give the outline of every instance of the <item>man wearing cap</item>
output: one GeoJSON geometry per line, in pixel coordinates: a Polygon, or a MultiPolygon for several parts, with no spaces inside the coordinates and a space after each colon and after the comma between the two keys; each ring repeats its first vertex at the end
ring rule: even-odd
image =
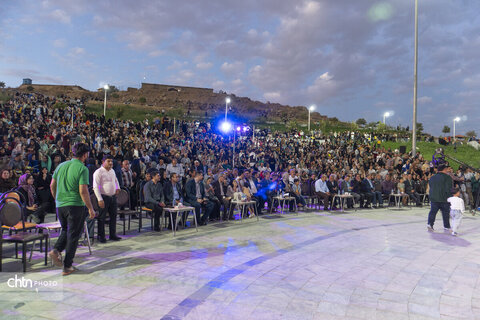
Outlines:
{"type": "Polygon", "coordinates": [[[434,231],[433,227],[437,213],[440,209],[442,213],[443,222],[445,231],[449,231],[450,229],[449,212],[450,206],[447,200],[450,195],[450,191],[453,185],[452,178],[448,174],[449,167],[443,163],[438,166],[438,173],[431,177],[429,182],[430,190],[429,196],[431,203],[431,209],[429,213],[428,219],[427,226],[428,231],[434,231]]]}

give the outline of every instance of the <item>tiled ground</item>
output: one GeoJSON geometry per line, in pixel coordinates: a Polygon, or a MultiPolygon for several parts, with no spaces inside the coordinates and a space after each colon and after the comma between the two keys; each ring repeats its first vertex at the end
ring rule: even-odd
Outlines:
{"type": "MultiPolygon", "coordinates": [[[[466,213],[458,238],[443,232],[439,213],[434,234],[426,231],[427,208],[402,211],[370,210],[347,214],[315,212],[261,218],[259,222],[252,220],[209,225],[200,229],[197,234],[194,229],[181,230],[174,239],[172,233],[131,232],[120,243],[95,244],[92,257],[84,247],[78,249],[76,261],[81,272],[65,277],[60,276],[60,269],[43,266],[40,253],[35,252],[32,269],[24,275],[33,279],[55,280],[64,286],[59,296],[44,294],[26,298],[6,287],[6,277],[2,278],[0,295],[1,319],[252,319],[455,319],[459,318],[480,319],[480,220],[466,213]]],[[[7,259],[3,268],[9,271],[21,271],[20,262],[7,259]]],[[[6,255],[12,255],[11,246],[6,246],[6,255]]]]}

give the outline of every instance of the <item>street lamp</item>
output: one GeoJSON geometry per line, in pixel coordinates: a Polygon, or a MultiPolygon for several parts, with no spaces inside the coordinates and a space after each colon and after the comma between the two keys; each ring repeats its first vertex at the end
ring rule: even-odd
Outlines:
{"type": "Polygon", "coordinates": [[[106,107],[107,95],[107,91],[109,88],[109,87],[106,83],[104,86],[105,95],[104,98],[104,117],[106,117],[106,107]]]}
{"type": "Polygon", "coordinates": [[[417,77],[418,67],[418,0],[415,0],[415,30],[414,53],[414,89],[413,96],[414,94],[413,101],[413,115],[412,138],[412,156],[415,157],[416,155],[416,141],[417,137],[416,133],[417,127],[417,81],[418,75],[417,77]]]}
{"type": "Polygon", "coordinates": [[[456,141],[456,122],[458,122],[462,119],[459,117],[457,117],[453,119],[453,137],[455,143],[456,141]]]}
{"type": "Polygon", "coordinates": [[[228,105],[228,103],[229,105],[231,101],[230,97],[226,97],[225,101],[226,105],[225,110],[225,122],[227,121],[228,105]]]}
{"type": "Polygon", "coordinates": [[[315,109],[315,107],[316,106],[312,105],[308,108],[308,130],[310,133],[311,124],[310,126],[311,118],[311,111],[312,113],[315,109]]]}
{"type": "Polygon", "coordinates": [[[383,116],[383,122],[385,126],[386,124],[386,118],[390,116],[390,113],[389,112],[385,112],[383,116]]]}

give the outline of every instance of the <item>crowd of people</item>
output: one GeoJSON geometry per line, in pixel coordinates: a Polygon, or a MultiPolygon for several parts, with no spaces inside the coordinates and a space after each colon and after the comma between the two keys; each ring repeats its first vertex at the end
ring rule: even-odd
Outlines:
{"type": "MultiPolygon", "coordinates": [[[[38,94],[16,93],[11,100],[0,105],[0,131],[3,137],[0,146],[0,193],[16,188],[21,191],[29,214],[34,222],[43,222],[46,214],[56,211],[50,187],[52,175],[60,164],[72,158],[72,145],[81,142],[88,146],[90,151],[85,163],[89,173],[89,186],[93,193],[93,175],[107,157],[112,160],[112,168],[120,187],[129,191],[132,209],[143,204],[153,211],[155,218],[155,230],[160,230],[159,218],[164,207],[180,204],[194,206],[199,223],[206,224],[211,220],[232,220],[231,199],[244,199],[256,201],[258,215],[272,209],[274,196],[286,193],[294,197],[300,207],[307,205],[306,199],[317,198],[325,210],[337,207],[332,201],[335,194],[350,193],[355,201],[347,204],[351,207],[355,204],[360,208],[376,208],[387,204],[391,193],[400,193],[405,204],[423,205],[429,192],[428,180],[436,171],[430,160],[419,154],[415,157],[382,147],[381,141],[388,138],[380,135],[351,132],[335,133],[317,133],[307,136],[298,131],[284,132],[257,131],[254,136],[250,133],[233,138],[220,133],[209,123],[174,121],[164,117],[137,122],[109,119],[85,111],[84,100],[42,96],[38,94]]],[[[478,207],[479,174],[468,168],[461,168],[456,172],[449,172],[471,211],[478,207]]],[[[289,207],[293,211],[293,201],[289,207]]]]}

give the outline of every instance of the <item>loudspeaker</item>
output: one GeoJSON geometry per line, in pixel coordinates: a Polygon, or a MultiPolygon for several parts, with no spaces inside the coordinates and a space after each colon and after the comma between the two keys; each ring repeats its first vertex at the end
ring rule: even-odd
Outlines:
{"type": "Polygon", "coordinates": [[[401,146],[399,147],[399,151],[401,154],[405,154],[406,152],[406,146],[401,146]]]}

